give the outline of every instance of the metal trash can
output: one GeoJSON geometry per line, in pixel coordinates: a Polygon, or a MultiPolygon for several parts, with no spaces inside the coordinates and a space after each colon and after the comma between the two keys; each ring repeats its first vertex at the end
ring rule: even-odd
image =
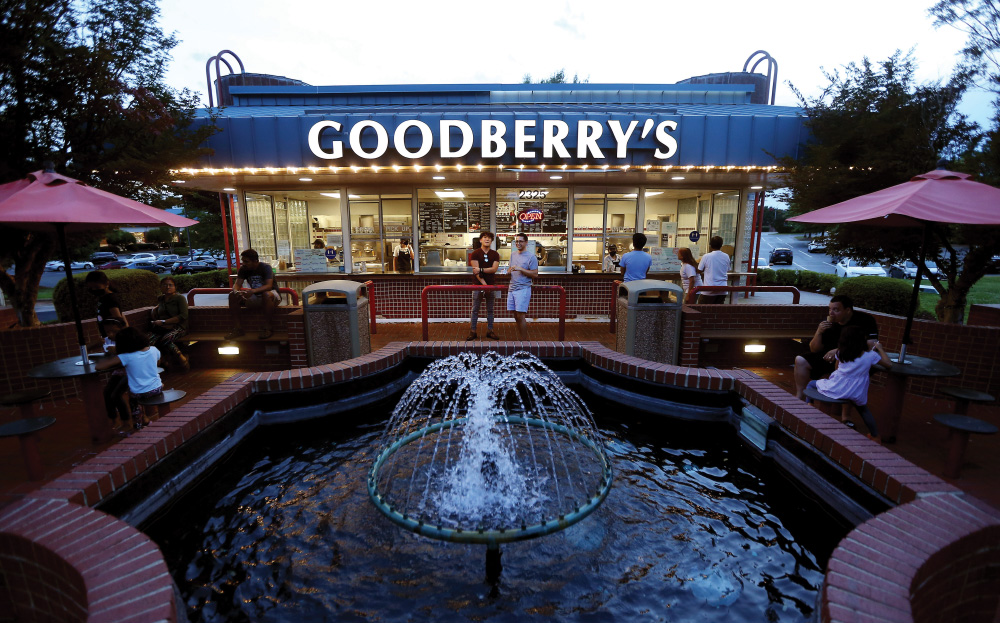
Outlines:
{"type": "Polygon", "coordinates": [[[311,285],[303,289],[302,293],[307,359],[310,366],[332,363],[357,357],[371,352],[370,340],[369,305],[366,286],[362,283],[345,280],[328,280],[311,285]]]}
{"type": "Polygon", "coordinates": [[[661,363],[676,365],[679,359],[683,298],[683,289],[672,283],[659,280],[644,279],[623,283],[619,288],[617,302],[616,351],[627,355],[661,363]]]}

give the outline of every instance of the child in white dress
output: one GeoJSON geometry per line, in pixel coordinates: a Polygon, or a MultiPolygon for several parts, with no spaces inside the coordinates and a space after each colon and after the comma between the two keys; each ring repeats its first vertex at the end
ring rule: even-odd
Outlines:
{"type": "Polygon", "coordinates": [[[827,379],[813,380],[807,385],[832,398],[849,400],[855,405],[869,431],[869,437],[878,440],[878,431],[873,415],[866,405],[870,379],[870,368],[877,364],[889,368],[893,364],[879,342],[874,339],[870,344],[863,330],[857,326],[847,326],[842,330],[837,349],[832,353],[836,360],[836,368],[827,379]]]}
{"type": "Polygon", "coordinates": [[[132,418],[135,428],[139,429],[150,422],[142,412],[139,400],[145,398],[152,397],[162,393],[162,383],[157,370],[159,351],[149,346],[149,339],[133,327],[127,327],[119,332],[116,337],[116,356],[103,358],[97,362],[95,367],[99,370],[109,369],[121,364],[125,368],[132,405],[132,418]]]}

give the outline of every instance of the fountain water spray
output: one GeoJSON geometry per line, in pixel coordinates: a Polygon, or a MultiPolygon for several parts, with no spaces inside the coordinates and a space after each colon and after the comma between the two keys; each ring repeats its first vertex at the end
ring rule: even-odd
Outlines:
{"type": "Polygon", "coordinates": [[[465,353],[434,362],[403,394],[388,423],[367,482],[369,495],[376,507],[398,526],[426,536],[453,542],[487,544],[487,574],[495,578],[499,572],[499,543],[538,537],[566,528],[592,513],[608,494],[612,480],[611,468],[591,413],[581,399],[535,357],[522,351],[506,358],[491,350],[481,355],[465,353]]]}

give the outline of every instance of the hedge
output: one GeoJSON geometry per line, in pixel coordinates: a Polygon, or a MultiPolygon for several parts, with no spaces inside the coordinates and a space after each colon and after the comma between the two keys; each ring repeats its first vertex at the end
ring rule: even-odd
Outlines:
{"type": "MultiPolygon", "coordinates": [[[[123,311],[152,306],[156,301],[156,297],[161,293],[158,276],[150,271],[133,269],[117,269],[103,271],[108,277],[123,311]]],[[[91,294],[85,286],[86,273],[74,274],[75,291],[82,319],[95,318],[97,314],[97,297],[91,294]]],[[[60,322],[68,322],[73,320],[69,289],[67,285],[67,281],[64,277],[57,284],[53,291],[52,300],[60,322]]]]}
{"type": "Polygon", "coordinates": [[[841,285],[837,287],[836,294],[850,296],[855,306],[869,310],[899,316],[907,316],[913,289],[912,282],[875,276],[863,276],[841,280],[841,285]]]}
{"type": "Polygon", "coordinates": [[[801,270],[789,270],[757,269],[757,284],[762,286],[785,285],[794,286],[801,290],[829,294],[832,288],[837,288],[842,281],[837,275],[801,270]]]}
{"type": "Polygon", "coordinates": [[[218,270],[200,273],[171,275],[177,286],[177,293],[185,293],[194,288],[206,288],[229,287],[228,274],[227,270],[218,270]]]}

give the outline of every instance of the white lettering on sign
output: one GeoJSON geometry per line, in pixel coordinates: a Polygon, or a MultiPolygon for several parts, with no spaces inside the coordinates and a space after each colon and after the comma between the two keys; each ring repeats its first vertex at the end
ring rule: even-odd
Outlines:
{"type": "MultiPolygon", "coordinates": [[[[535,158],[537,151],[528,147],[541,142],[542,158],[570,159],[573,145],[566,145],[571,129],[567,122],[560,120],[543,120],[539,137],[535,120],[515,120],[512,141],[516,158],[535,158]]],[[[625,129],[618,119],[603,123],[595,120],[578,120],[576,127],[575,157],[579,159],[591,158],[601,160],[607,158],[598,144],[607,127],[615,142],[615,154],[618,159],[627,158],[630,140],[634,137],[641,121],[632,119],[625,129]]],[[[366,160],[384,157],[390,146],[390,134],[382,124],[373,120],[363,120],[350,127],[347,149],[366,160]],[[373,133],[376,140],[374,149],[362,147],[362,138],[373,133]]],[[[392,145],[403,158],[418,159],[428,155],[433,147],[433,133],[427,123],[419,120],[403,120],[392,132],[392,145]],[[419,134],[419,144],[415,149],[407,146],[406,139],[414,140],[414,128],[419,134]]],[[[471,153],[475,143],[473,127],[467,122],[460,120],[441,120],[439,153],[441,158],[463,158],[471,153]],[[461,137],[461,144],[455,145],[452,130],[457,130],[461,137]]],[[[344,157],[345,147],[343,140],[323,140],[325,134],[342,133],[342,123],[325,119],[312,125],[308,132],[307,141],[310,152],[320,159],[335,160],[344,157]]],[[[484,159],[502,158],[508,150],[507,126],[503,121],[488,119],[481,121],[480,157],[484,159]]],[[[654,134],[657,145],[653,155],[658,159],[668,159],[678,151],[678,142],[673,134],[679,125],[676,121],[665,120],[655,124],[654,134]]],[[[638,140],[644,140],[654,126],[654,119],[644,119],[638,140]]]]}

